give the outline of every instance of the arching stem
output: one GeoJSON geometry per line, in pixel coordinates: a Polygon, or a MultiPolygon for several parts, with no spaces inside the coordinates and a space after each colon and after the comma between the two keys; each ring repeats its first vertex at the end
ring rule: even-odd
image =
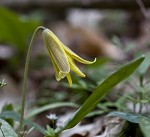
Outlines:
{"type": "Polygon", "coordinates": [[[42,30],[46,28],[42,26],[39,26],[34,32],[31,39],[28,50],[26,58],[25,66],[24,75],[23,85],[22,96],[21,112],[20,121],[20,125],[18,135],[18,137],[22,137],[23,136],[24,128],[23,129],[24,124],[23,126],[24,116],[25,104],[26,98],[27,84],[28,74],[30,59],[31,52],[33,43],[36,35],[38,31],[42,29],[42,30]]]}

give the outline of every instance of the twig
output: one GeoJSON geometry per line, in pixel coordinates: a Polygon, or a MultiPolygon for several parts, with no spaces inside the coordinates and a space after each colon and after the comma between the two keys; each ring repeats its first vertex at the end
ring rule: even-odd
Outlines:
{"type": "MultiPolygon", "coordinates": [[[[147,11],[142,0],[136,0],[137,4],[138,4],[143,15],[148,23],[149,24],[150,24],[150,20],[148,15],[147,12],[147,11]]],[[[148,26],[148,30],[150,31],[150,26],[148,26]]]]}
{"type": "Polygon", "coordinates": [[[139,5],[140,9],[144,16],[146,20],[150,23],[148,13],[147,15],[147,11],[142,0],[136,0],[137,4],[139,5]]]}
{"type": "Polygon", "coordinates": [[[146,9],[142,1],[143,0],[136,0],[138,5],[139,5],[141,11],[146,19],[148,19],[148,17],[146,9]]]}

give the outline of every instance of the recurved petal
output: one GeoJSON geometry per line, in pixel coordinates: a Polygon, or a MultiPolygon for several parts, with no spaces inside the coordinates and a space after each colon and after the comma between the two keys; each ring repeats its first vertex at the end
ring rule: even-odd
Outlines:
{"type": "Polygon", "coordinates": [[[70,73],[68,73],[67,76],[66,76],[69,83],[70,87],[72,86],[72,79],[70,73]]]}
{"type": "Polygon", "coordinates": [[[42,34],[44,41],[45,44],[47,48],[50,53],[52,58],[53,58],[53,60],[60,71],[65,73],[69,73],[70,69],[70,68],[67,58],[64,48],[61,46],[63,45],[60,41],[49,29],[45,29],[42,33],[42,34]]]}
{"type": "Polygon", "coordinates": [[[81,77],[85,77],[85,76],[77,66],[71,57],[68,55],[67,58],[68,56],[68,60],[70,65],[70,69],[74,72],[79,76],[81,77]]]}
{"type": "Polygon", "coordinates": [[[62,45],[62,46],[67,53],[67,54],[72,55],[70,56],[79,62],[85,64],[91,64],[95,62],[96,62],[96,58],[95,57],[94,61],[88,61],[80,57],[66,46],[64,45],[62,45]]]}

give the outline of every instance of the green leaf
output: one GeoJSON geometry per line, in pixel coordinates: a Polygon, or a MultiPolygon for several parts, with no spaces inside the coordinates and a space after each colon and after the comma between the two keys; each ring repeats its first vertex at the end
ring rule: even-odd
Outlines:
{"type": "Polygon", "coordinates": [[[45,129],[41,126],[29,120],[25,120],[24,123],[25,121],[25,125],[31,126],[33,128],[43,134],[45,134],[45,129]]]}
{"type": "MultiPolygon", "coordinates": [[[[13,119],[14,121],[18,121],[19,123],[20,118],[19,114],[13,111],[5,111],[1,113],[0,114],[0,118],[9,119],[13,119]]],[[[43,128],[39,125],[33,122],[31,122],[31,121],[26,119],[25,121],[24,119],[24,124],[27,125],[28,125],[35,128],[37,130],[43,134],[45,134],[45,129],[43,128]]]]}
{"type": "Polygon", "coordinates": [[[134,123],[139,123],[141,119],[142,117],[143,119],[143,116],[138,114],[134,114],[126,112],[113,111],[115,112],[111,112],[106,116],[116,116],[128,121],[134,123]]]}
{"type": "MultiPolygon", "coordinates": [[[[13,105],[11,104],[5,104],[2,109],[1,112],[2,113],[6,111],[13,111],[14,109],[13,105]]],[[[5,121],[7,121],[13,128],[14,124],[14,120],[11,118],[6,118],[6,119],[2,117],[5,121]]]]}
{"type": "Polygon", "coordinates": [[[144,75],[148,69],[150,65],[150,53],[149,53],[145,55],[145,59],[141,65],[138,69],[139,74],[144,75]]]}
{"type": "Polygon", "coordinates": [[[40,25],[40,22],[28,19],[22,19],[14,12],[10,10],[3,7],[0,7],[0,42],[1,42],[9,44],[16,46],[19,51],[20,52],[22,53],[26,47],[27,41],[27,39],[30,35],[35,29],[37,27],[40,25]]]}
{"type": "Polygon", "coordinates": [[[92,117],[97,115],[101,115],[105,113],[105,111],[101,110],[97,110],[93,111],[87,114],[86,117],[87,118],[88,117],[92,117]]]}
{"type": "Polygon", "coordinates": [[[144,135],[144,137],[149,137],[150,135],[150,119],[146,118],[142,118],[140,121],[139,125],[141,130],[142,130],[142,131],[144,135]]]}
{"type": "Polygon", "coordinates": [[[57,103],[49,104],[39,108],[37,108],[31,111],[26,117],[26,118],[30,118],[45,111],[48,110],[60,107],[73,107],[78,108],[78,105],[74,103],[66,102],[61,102],[57,103]]]}
{"type": "Polygon", "coordinates": [[[13,129],[7,122],[2,119],[0,119],[1,127],[2,133],[1,131],[0,132],[0,137],[4,137],[3,135],[2,132],[4,133],[5,137],[13,137],[17,137],[17,135],[13,129]]]}
{"type": "Polygon", "coordinates": [[[115,72],[104,80],[104,81],[99,84],[99,85],[87,99],[84,103],[76,112],[64,125],[65,126],[59,127],[55,130],[56,134],[58,134],[62,131],[66,129],[69,129],[73,127],[81,121],[91,110],[95,108],[95,107],[99,102],[112,88],[125,79],[131,75],[139,66],[143,61],[144,60],[144,56],[143,56],[139,58],[134,60],[129,63],[128,63],[115,72]]]}
{"type": "Polygon", "coordinates": [[[49,126],[47,124],[46,137],[56,137],[55,134],[54,129],[53,129],[49,126]]]}
{"type": "Polygon", "coordinates": [[[16,121],[20,120],[19,119],[19,117],[18,113],[17,113],[13,111],[7,111],[9,110],[5,111],[4,111],[0,113],[0,118],[7,119],[11,118],[12,119],[16,121]]]}

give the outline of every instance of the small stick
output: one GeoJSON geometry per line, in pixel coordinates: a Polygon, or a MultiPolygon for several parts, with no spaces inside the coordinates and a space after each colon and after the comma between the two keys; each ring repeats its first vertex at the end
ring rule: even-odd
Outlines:
{"type": "Polygon", "coordinates": [[[138,5],[139,5],[141,11],[146,19],[150,18],[148,17],[146,9],[143,2],[141,1],[143,0],[136,0],[138,5]]]}
{"type": "MultiPolygon", "coordinates": [[[[149,15],[148,17],[147,11],[142,0],[136,0],[137,4],[138,4],[141,11],[147,22],[150,24],[149,15]]],[[[150,27],[148,25],[148,30],[150,33],[150,27]]]]}

